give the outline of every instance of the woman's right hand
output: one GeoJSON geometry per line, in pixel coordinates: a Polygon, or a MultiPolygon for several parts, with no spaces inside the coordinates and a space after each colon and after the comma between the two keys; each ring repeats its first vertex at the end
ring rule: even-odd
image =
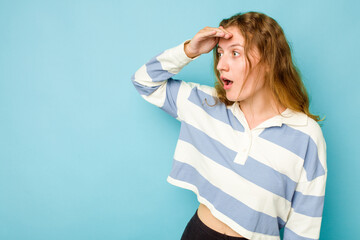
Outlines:
{"type": "Polygon", "coordinates": [[[219,40],[219,38],[223,38],[228,39],[232,37],[232,34],[224,29],[221,25],[220,27],[216,28],[212,27],[206,27],[200,30],[190,41],[186,42],[184,46],[184,50],[186,54],[189,58],[193,58],[198,56],[204,53],[208,53],[209,52],[218,44],[219,40]]]}

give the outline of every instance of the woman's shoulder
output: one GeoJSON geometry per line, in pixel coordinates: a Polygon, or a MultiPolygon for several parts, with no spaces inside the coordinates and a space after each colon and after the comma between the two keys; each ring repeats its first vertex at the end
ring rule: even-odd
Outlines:
{"type": "Polygon", "coordinates": [[[217,96],[217,92],[215,88],[207,85],[199,84],[201,83],[189,82],[181,81],[181,86],[179,91],[179,95],[183,97],[180,98],[186,99],[188,101],[201,101],[199,102],[210,101],[207,103],[212,104],[211,102],[219,102],[219,100],[217,96]]]}
{"type": "Polygon", "coordinates": [[[201,93],[213,96],[213,97],[217,97],[217,93],[215,88],[211,86],[205,85],[199,83],[189,82],[185,82],[183,83],[189,86],[189,87],[192,91],[196,91],[200,93],[201,95],[201,93]]]}
{"type": "Polygon", "coordinates": [[[315,120],[306,114],[301,112],[296,112],[296,115],[303,120],[302,121],[298,126],[295,126],[296,129],[306,134],[311,138],[312,138],[314,142],[317,142],[324,141],[323,132],[321,127],[319,123],[315,120]]]}

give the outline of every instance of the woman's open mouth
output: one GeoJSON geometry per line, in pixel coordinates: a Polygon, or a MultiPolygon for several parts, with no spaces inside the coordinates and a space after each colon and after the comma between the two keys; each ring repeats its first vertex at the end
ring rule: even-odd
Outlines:
{"type": "Polygon", "coordinates": [[[233,83],[234,82],[225,78],[221,78],[222,82],[223,82],[224,86],[223,86],[225,90],[229,89],[232,85],[233,83]]]}

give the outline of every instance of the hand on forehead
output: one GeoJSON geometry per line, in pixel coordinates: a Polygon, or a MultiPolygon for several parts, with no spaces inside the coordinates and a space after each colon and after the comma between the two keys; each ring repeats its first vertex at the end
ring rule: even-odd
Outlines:
{"type": "Polygon", "coordinates": [[[244,40],[244,38],[236,26],[231,26],[227,28],[223,28],[222,26],[218,27],[225,30],[224,31],[231,34],[232,36],[232,37],[227,39],[223,38],[220,38],[219,40],[218,47],[224,48],[233,47],[236,45],[239,47],[244,47],[245,38],[244,40]]]}

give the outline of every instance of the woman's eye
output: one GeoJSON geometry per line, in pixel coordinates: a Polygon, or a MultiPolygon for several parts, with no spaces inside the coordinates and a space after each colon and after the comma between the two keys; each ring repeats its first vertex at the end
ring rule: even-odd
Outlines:
{"type": "Polygon", "coordinates": [[[233,52],[234,57],[235,56],[238,56],[241,55],[237,52],[233,52]]]}
{"type": "Polygon", "coordinates": [[[223,53],[218,52],[218,57],[220,57],[224,54],[223,53]]]}

